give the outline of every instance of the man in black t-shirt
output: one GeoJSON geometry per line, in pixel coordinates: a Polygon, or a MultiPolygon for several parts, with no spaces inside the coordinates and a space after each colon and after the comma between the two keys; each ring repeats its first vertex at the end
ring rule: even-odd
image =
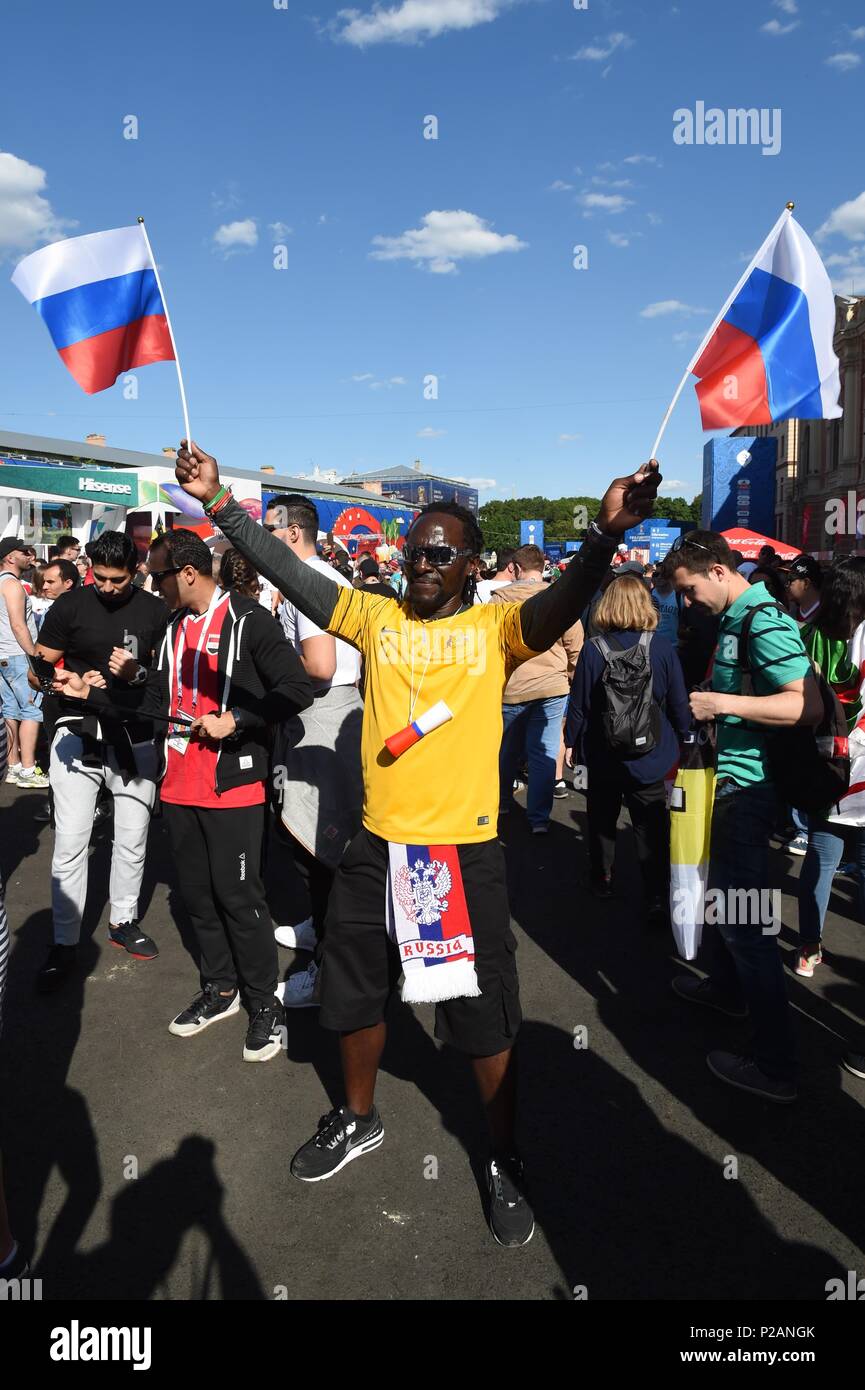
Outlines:
{"type": "MultiPolygon", "coordinates": [[[[87,889],[89,841],[99,794],[103,786],[114,795],[114,834],[110,882],[110,941],[140,960],[157,956],[157,946],[138,929],[136,920],[150,817],[155,799],[160,756],[150,721],[100,724],[96,714],[82,713],[80,701],[62,701],[51,751],[50,774],[56,825],[52,871],[53,945],[36,981],[41,993],[55,990],[74,968],[87,889]]],[[[138,558],[132,541],[122,533],[106,531],[90,546],[94,583],[59,596],[49,611],[40,630],[37,652],[54,665],[62,659],[65,668],[106,689],[140,690],[143,698],[147,673],[163,640],[169,614],[164,602],[132,585],[138,558]]]]}

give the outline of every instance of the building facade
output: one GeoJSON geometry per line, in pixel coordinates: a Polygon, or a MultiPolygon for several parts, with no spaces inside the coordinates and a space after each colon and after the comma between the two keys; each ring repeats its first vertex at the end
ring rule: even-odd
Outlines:
{"type": "Polygon", "coordinates": [[[401,499],[415,507],[421,508],[431,502],[455,502],[478,514],[478,490],[459,480],[443,478],[422,469],[420,460],[416,460],[413,467],[395,467],[362,474],[356,473],[344,479],[342,484],[357,488],[361,488],[381,496],[401,499]]]}

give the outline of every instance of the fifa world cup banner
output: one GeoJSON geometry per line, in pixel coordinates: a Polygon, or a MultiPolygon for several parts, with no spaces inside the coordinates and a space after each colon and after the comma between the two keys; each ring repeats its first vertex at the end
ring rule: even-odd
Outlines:
{"type": "Polygon", "coordinates": [[[535,545],[544,550],[544,528],[545,524],[543,520],[520,520],[520,545],[535,545]]]}
{"type": "Polygon", "coordinates": [[[703,528],[718,531],[743,528],[764,535],[775,535],[775,475],[777,455],[777,440],[773,438],[738,436],[710,440],[705,444],[704,457],[701,524],[703,528]]]}

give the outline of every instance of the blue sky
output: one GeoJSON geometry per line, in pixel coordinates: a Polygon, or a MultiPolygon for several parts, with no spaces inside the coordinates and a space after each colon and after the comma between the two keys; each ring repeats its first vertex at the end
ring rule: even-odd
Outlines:
{"type": "MultiPolygon", "coordinates": [[[[0,42],[6,55],[0,147],[0,424],[2,428],[72,438],[97,430],[119,447],[157,451],[183,433],[174,367],[163,363],[138,371],[138,400],[125,400],[120,386],[88,398],[65,372],[39,319],[7,280],[19,256],[50,240],[147,220],[181,354],[195,438],[231,466],[309,472],[312,464],[346,473],[420,460],[436,473],[482,480],[482,496],[597,494],[612,474],[638,466],[696,343],[789,198],[840,286],[865,293],[865,183],[852,142],[861,125],[865,6],[807,0],[729,0],[723,5],[555,0],[410,0],[346,10],[308,0],[184,0],[132,8],[96,0],[73,6],[47,0],[4,6],[0,42]],[[781,152],[766,156],[759,145],[676,145],[673,112],[707,106],[781,108],[781,152]],[[588,247],[588,269],[573,268],[573,246],[588,247]],[[438,400],[424,399],[424,377],[438,376],[438,400]],[[287,269],[274,269],[274,243],[287,246],[287,269]],[[124,116],[137,117],[138,139],[123,139],[124,116]],[[422,138],[428,115],[438,118],[438,140],[422,138]]],[[[681,399],[659,455],[672,493],[699,491],[704,436],[692,386],[681,399]]]]}

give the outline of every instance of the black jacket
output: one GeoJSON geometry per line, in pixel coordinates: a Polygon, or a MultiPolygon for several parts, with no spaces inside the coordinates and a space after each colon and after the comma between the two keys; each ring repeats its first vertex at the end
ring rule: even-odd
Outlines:
{"type": "MultiPolygon", "coordinates": [[[[270,726],[289,719],[314,703],[313,687],[295,651],[284,637],[279,625],[256,601],[231,593],[220,636],[217,666],[222,686],[220,710],[235,710],[238,728],[232,737],[220,741],[216,767],[216,792],[268,779],[270,726]]],[[[169,712],[170,688],[177,628],[188,611],[184,609],[172,615],[155,666],[150,670],[144,696],[134,711],[137,721],[150,715],[165,718],[169,712]]],[[[99,716],[112,719],[131,717],[131,693],[93,689],[87,702],[99,716]]],[[[159,722],[155,734],[167,737],[167,725],[159,722]]]]}

